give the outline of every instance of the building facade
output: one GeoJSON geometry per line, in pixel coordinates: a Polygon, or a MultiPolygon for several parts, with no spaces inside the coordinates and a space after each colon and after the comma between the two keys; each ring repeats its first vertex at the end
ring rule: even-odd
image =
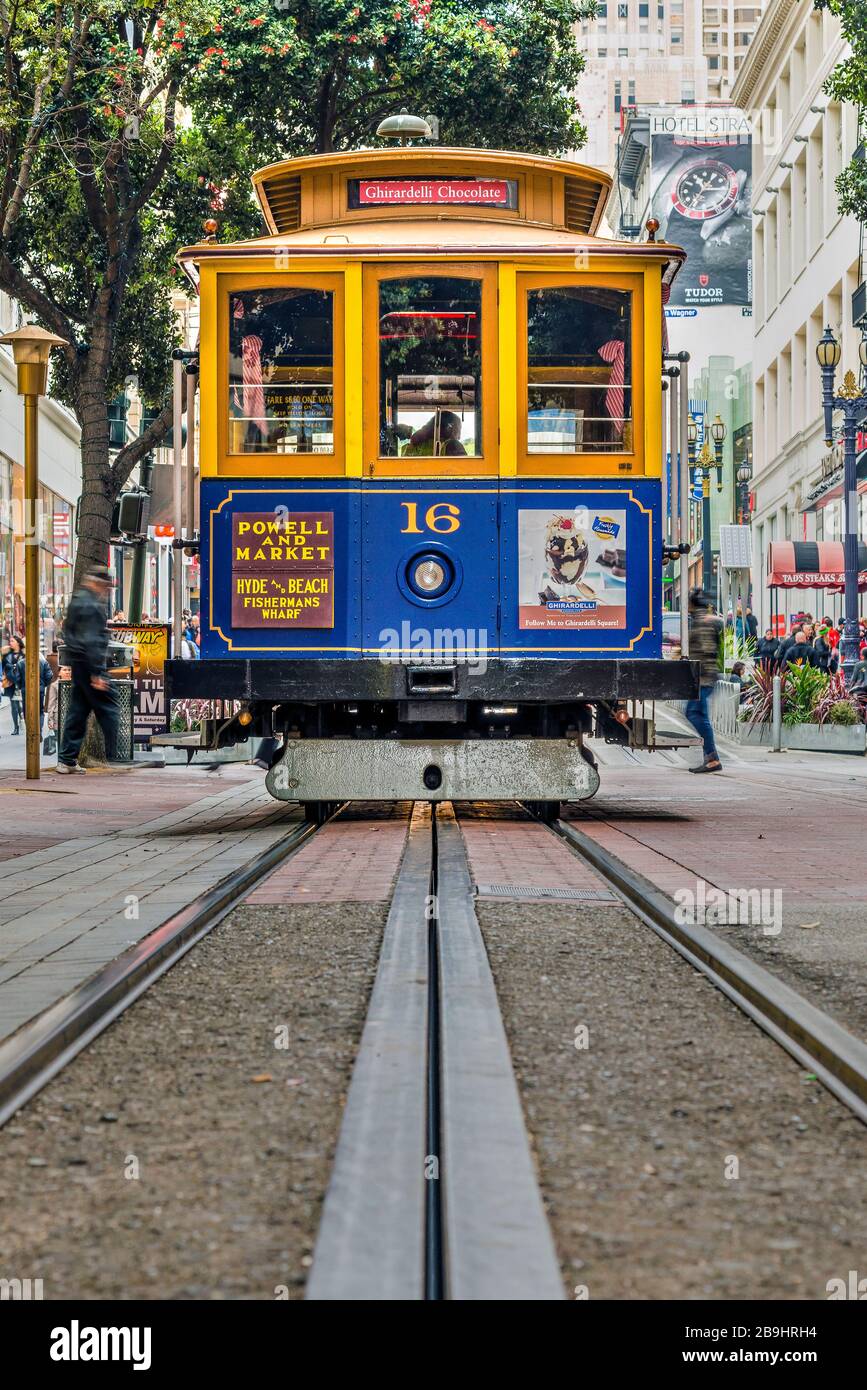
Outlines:
{"type": "Polygon", "coordinates": [[[700,441],[718,416],[726,428],[721,470],[712,472],[710,490],[710,574],[703,575],[703,505],[693,505],[690,514],[690,582],[718,591],[719,525],[737,522],[744,509],[743,488],[736,483],[737,469],[752,459],[752,305],[753,283],[750,182],[752,157],[751,129],[742,112],[727,103],[702,106],[639,105],[627,113],[618,145],[615,180],[606,210],[609,224],[620,236],[643,239],[650,214],[659,222],[659,238],[684,246],[688,257],[676,281],[665,313],[671,352],[689,352],[689,403],[700,441]]]}
{"type": "Polygon", "coordinates": [[[633,106],[651,103],[695,104],[704,102],[708,95],[708,64],[703,49],[702,0],[599,0],[596,18],[581,23],[578,38],[587,60],[580,88],[581,109],[588,128],[588,141],[580,157],[589,164],[614,172],[622,112],[633,106]]]}
{"type": "Polygon", "coordinates": [[[863,281],[859,223],[838,213],[835,179],[854,152],[858,141],[857,111],[832,101],[823,91],[823,83],[846,51],[836,18],[797,0],[770,0],[734,86],[733,98],[750,118],[754,133],[753,196],[754,321],[753,576],[754,607],[764,627],[803,609],[839,616],[842,599],[819,591],[775,591],[775,608],[766,582],[768,545],[775,540],[825,540],[842,538],[840,459],[826,449],[821,411],[821,380],[814,351],[827,323],[842,343],[842,369],[858,370],[859,329],[853,321],[853,296],[863,281]]]}
{"type": "MultiPolygon", "coordinates": [[[[80,491],[80,430],[73,414],[50,397],[43,397],[39,406],[39,521],[40,525],[39,576],[41,646],[49,651],[71,593],[74,554],[75,508],[80,491]]],[[[17,375],[10,349],[0,345],[0,599],[0,637],[5,644],[10,634],[24,632],[25,601],[24,560],[24,459],[23,402],[17,391],[17,375]]],[[[0,292],[0,332],[6,333],[22,325],[19,306],[0,292]]]]}
{"type": "Polygon", "coordinates": [[[732,89],[758,26],[766,0],[753,0],[753,4],[741,0],[721,0],[715,4],[704,4],[702,15],[702,47],[708,65],[708,94],[711,101],[730,99],[732,89]]]}

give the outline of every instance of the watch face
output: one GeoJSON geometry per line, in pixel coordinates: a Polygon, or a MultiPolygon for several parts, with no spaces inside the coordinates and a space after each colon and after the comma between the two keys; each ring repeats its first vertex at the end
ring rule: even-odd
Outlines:
{"type": "Polygon", "coordinates": [[[702,158],[689,164],[681,174],[672,193],[672,205],[685,218],[700,221],[716,217],[733,206],[738,197],[738,186],[737,175],[729,166],[719,161],[702,158]]]}

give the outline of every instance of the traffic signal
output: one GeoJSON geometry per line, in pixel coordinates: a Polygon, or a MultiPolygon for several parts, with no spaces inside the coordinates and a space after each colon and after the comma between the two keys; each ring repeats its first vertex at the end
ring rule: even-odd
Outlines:
{"type": "Polygon", "coordinates": [[[114,505],[111,530],[112,537],[121,539],[126,536],[146,536],[150,509],[150,495],[140,491],[123,493],[118,497],[114,505]]]}

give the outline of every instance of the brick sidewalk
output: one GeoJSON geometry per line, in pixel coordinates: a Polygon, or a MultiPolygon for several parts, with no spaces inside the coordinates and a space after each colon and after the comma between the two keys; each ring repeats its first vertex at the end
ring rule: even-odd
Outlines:
{"type": "Polygon", "coordinates": [[[4,1038],[202,893],[286,833],[287,824],[301,815],[296,805],[276,803],[265,790],[261,771],[236,765],[212,773],[182,769],[150,769],[66,779],[48,775],[28,786],[17,773],[0,778],[0,805],[9,808],[0,840],[0,1036],[4,1038]]]}
{"type": "Polygon", "coordinates": [[[408,829],[408,819],[382,820],[351,819],[327,825],[289,861],[275,870],[244,902],[248,905],[286,905],[304,903],[387,902],[400,864],[408,829]]]}
{"type": "Polygon", "coordinates": [[[798,910],[828,905],[829,898],[852,903],[867,903],[867,864],[864,853],[865,836],[860,810],[864,803],[862,779],[837,763],[823,768],[786,762],[775,767],[738,766],[714,776],[696,778],[688,774],[644,766],[604,770],[601,791],[584,809],[573,808],[570,819],[582,830],[670,894],[678,887],[693,887],[698,877],[719,888],[781,888],[797,903],[798,910]]]}
{"type": "Polygon", "coordinates": [[[597,876],[542,824],[516,818],[521,815],[513,807],[501,808],[493,804],[477,804],[471,808],[462,806],[457,807],[460,826],[466,847],[471,876],[475,885],[503,885],[511,887],[582,889],[599,890],[605,886],[597,876]]]}
{"type": "Polygon", "coordinates": [[[89,771],[84,777],[63,777],[46,768],[38,781],[28,783],[22,771],[0,771],[0,862],[80,836],[110,835],[209,797],[219,787],[252,781],[262,787],[262,776],[259,770],[229,764],[214,773],[177,767],[168,769],[138,767],[128,771],[89,771]]]}

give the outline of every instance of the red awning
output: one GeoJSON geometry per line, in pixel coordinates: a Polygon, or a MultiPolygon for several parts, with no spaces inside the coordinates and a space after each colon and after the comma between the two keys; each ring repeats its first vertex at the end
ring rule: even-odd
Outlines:
{"type": "MultiPolygon", "coordinates": [[[[779,541],[770,543],[768,554],[767,577],[768,587],[811,589],[815,588],[840,589],[845,584],[844,561],[844,547],[842,541],[814,542],[779,541]]],[[[867,546],[859,542],[859,591],[867,591],[867,546]]]]}

